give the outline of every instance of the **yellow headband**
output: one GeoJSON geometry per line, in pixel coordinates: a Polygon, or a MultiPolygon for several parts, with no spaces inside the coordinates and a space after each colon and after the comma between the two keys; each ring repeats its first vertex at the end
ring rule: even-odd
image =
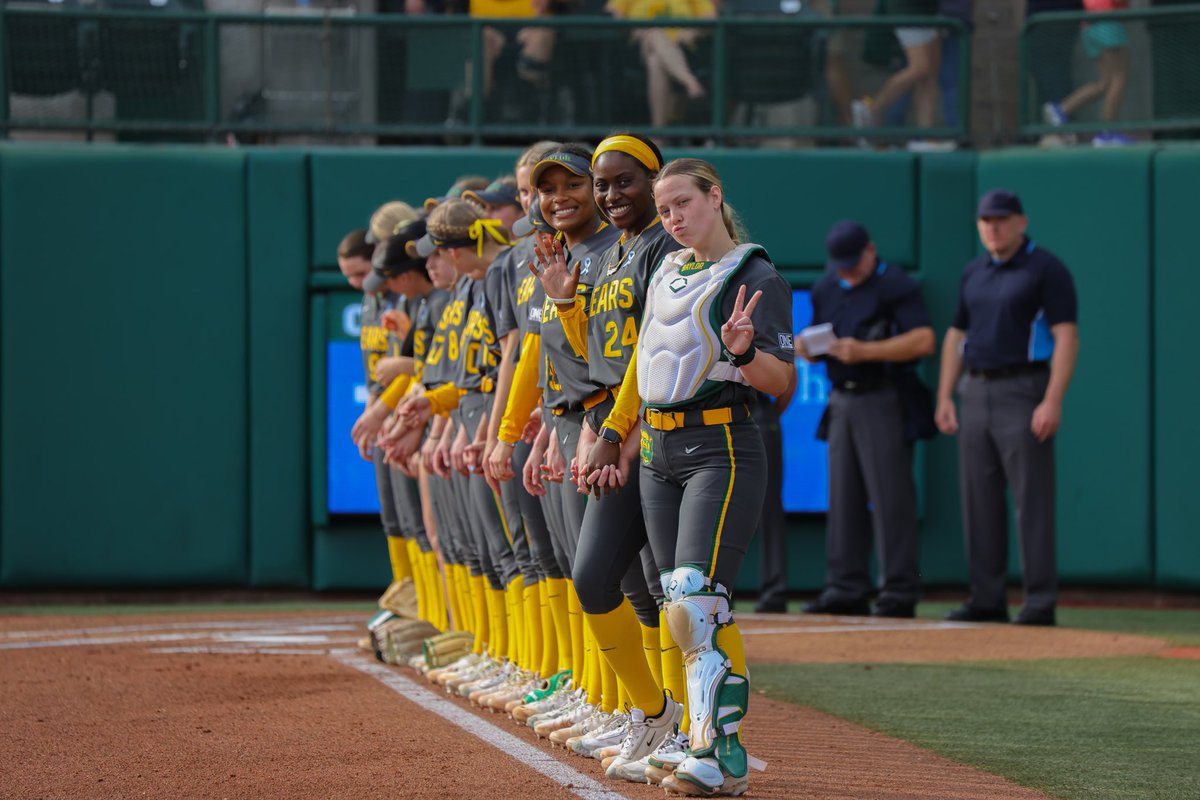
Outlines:
{"type": "Polygon", "coordinates": [[[634,137],[625,135],[615,135],[605,139],[599,144],[594,152],[592,163],[593,170],[599,157],[604,153],[612,151],[621,152],[631,156],[652,172],[658,172],[661,168],[661,163],[651,147],[642,141],[634,137]]]}
{"type": "Polygon", "coordinates": [[[511,244],[505,235],[503,226],[500,220],[494,219],[476,219],[467,230],[470,240],[476,242],[477,248],[477,255],[482,257],[485,235],[502,245],[507,246],[511,244]]]}

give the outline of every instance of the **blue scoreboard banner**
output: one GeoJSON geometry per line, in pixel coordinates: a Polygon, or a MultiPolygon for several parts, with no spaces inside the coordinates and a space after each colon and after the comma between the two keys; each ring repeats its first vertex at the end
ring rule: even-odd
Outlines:
{"type": "MultiPolygon", "coordinates": [[[[326,343],[326,398],[327,508],[330,514],[377,514],[379,510],[373,465],[360,457],[350,438],[350,430],[365,407],[367,396],[358,341],[360,308],[357,301],[346,305],[340,310],[340,330],[326,343]]],[[[828,480],[825,443],[816,440],[814,434],[828,397],[830,387],[823,365],[812,365],[797,359],[798,384],[790,404],[781,417],[784,444],[783,503],[787,512],[822,513],[827,509],[828,480]]],[[[793,316],[795,333],[810,325],[812,313],[809,291],[794,291],[793,316]]]]}

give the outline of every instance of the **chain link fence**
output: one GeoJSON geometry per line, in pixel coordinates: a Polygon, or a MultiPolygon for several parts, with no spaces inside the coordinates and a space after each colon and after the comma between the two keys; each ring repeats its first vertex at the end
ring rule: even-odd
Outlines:
{"type": "Polygon", "coordinates": [[[64,131],[129,139],[237,140],[244,142],[377,140],[392,142],[503,143],[537,137],[597,137],[618,128],[638,130],[670,141],[779,146],[872,140],[965,139],[969,89],[970,42],[964,25],[953,18],[825,17],[800,0],[742,0],[739,13],[703,20],[631,20],[578,16],[490,19],[456,16],[363,15],[350,8],[282,8],[260,15],[198,13],[165,0],[152,11],[100,11],[70,6],[69,0],[50,9],[9,4],[0,10],[0,125],[11,136],[64,131]],[[901,95],[888,109],[866,115],[853,99],[875,94],[907,61],[894,31],[898,27],[928,31],[946,57],[940,76],[937,114],[918,126],[912,98],[901,95]]]}
{"type": "Polygon", "coordinates": [[[1200,130],[1200,3],[1094,14],[1078,13],[1035,14],[1026,22],[1021,41],[1021,131],[1029,136],[1095,136],[1098,145],[1119,132],[1195,133],[1200,130]]]}

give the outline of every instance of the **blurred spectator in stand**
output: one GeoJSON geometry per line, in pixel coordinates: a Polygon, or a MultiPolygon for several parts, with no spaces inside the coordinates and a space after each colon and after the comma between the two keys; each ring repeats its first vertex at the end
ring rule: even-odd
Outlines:
{"type": "MultiPolygon", "coordinates": [[[[963,47],[961,37],[954,31],[942,30],[940,66],[938,70],[937,83],[941,97],[943,124],[948,127],[957,127],[960,122],[959,95],[959,80],[963,47]]],[[[940,15],[960,20],[966,27],[968,38],[973,33],[974,27],[972,0],[941,0],[940,15]]],[[[911,91],[900,98],[889,107],[886,116],[886,125],[891,126],[903,126],[907,119],[912,96],[911,91]]],[[[937,143],[921,140],[915,140],[909,143],[909,150],[953,149],[953,142],[937,143]]]]}
{"type": "MultiPolygon", "coordinates": [[[[1200,14],[1154,18],[1146,22],[1151,41],[1153,82],[1153,115],[1157,119],[1200,118],[1200,44],[1200,14]]],[[[1174,131],[1166,131],[1156,134],[1155,138],[1168,139],[1182,138],[1194,139],[1200,131],[1189,129],[1174,131]]],[[[1151,0],[1151,6],[1158,7],[1194,4],[1195,0],[1151,0]]]]}
{"type": "MultiPolygon", "coordinates": [[[[1050,101],[1043,105],[1043,116],[1048,125],[1060,126],[1068,122],[1071,116],[1090,103],[1103,96],[1102,119],[1106,122],[1112,122],[1118,118],[1128,82],[1129,62],[1128,39],[1123,23],[1099,20],[1083,23],[1083,37],[1087,56],[1097,62],[1098,78],[1079,87],[1059,102],[1050,101]]],[[[1094,13],[1104,13],[1128,8],[1128,0],[1083,0],[1085,10],[1094,13]]],[[[1131,138],[1118,132],[1104,131],[1093,138],[1093,144],[1098,147],[1119,146],[1134,143],[1131,138]]]]}
{"type": "MultiPolygon", "coordinates": [[[[1048,23],[1035,26],[1030,29],[1027,39],[1029,66],[1036,87],[1035,98],[1037,108],[1044,108],[1045,104],[1065,97],[1073,88],[1073,56],[1079,29],[1075,24],[1048,23]]],[[[1079,11],[1083,10],[1082,0],[1026,0],[1026,20],[1045,13],[1079,11]]],[[[1041,142],[1045,147],[1074,143],[1075,136],[1069,134],[1043,136],[1041,142]]]]}
{"type": "MultiPolygon", "coordinates": [[[[647,92],[651,124],[655,127],[665,127],[682,114],[684,107],[673,88],[673,83],[681,87],[687,101],[698,101],[705,97],[706,91],[689,66],[685,51],[693,47],[699,39],[707,34],[707,30],[696,28],[648,28],[635,31],[634,36],[639,45],[647,75],[647,92]]],[[[716,10],[712,0],[610,0],[606,8],[615,17],[625,19],[651,19],[660,18],[701,19],[715,17],[716,10]]]]}
{"type": "MultiPolygon", "coordinates": [[[[851,104],[854,127],[867,128],[877,127],[883,123],[890,106],[908,92],[912,91],[915,110],[915,125],[922,128],[930,128],[936,124],[938,96],[938,77],[941,55],[941,38],[938,28],[914,27],[896,27],[894,33],[902,48],[907,64],[886,81],[873,99],[856,100],[851,104]]],[[[936,16],[939,12],[939,0],[885,0],[880,5],[885,16],[936,16]]]]}

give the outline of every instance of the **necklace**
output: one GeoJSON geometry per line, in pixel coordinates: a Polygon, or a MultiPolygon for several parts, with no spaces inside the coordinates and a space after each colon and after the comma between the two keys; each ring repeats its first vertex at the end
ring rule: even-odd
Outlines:
{"type": "Polygon", "coordinates": [[[611,276],[619,269],[626,259],[626,251],[630,256],[635,252],[634,248],[643,235],[661,221],[661,216],[656,216],[650,223],[628,242],[628,252],[624,247],[625,243],[625,234],[623,233],[615,245],[616,257],[607,264],[606,269],[606,276],[611,276]]]}

